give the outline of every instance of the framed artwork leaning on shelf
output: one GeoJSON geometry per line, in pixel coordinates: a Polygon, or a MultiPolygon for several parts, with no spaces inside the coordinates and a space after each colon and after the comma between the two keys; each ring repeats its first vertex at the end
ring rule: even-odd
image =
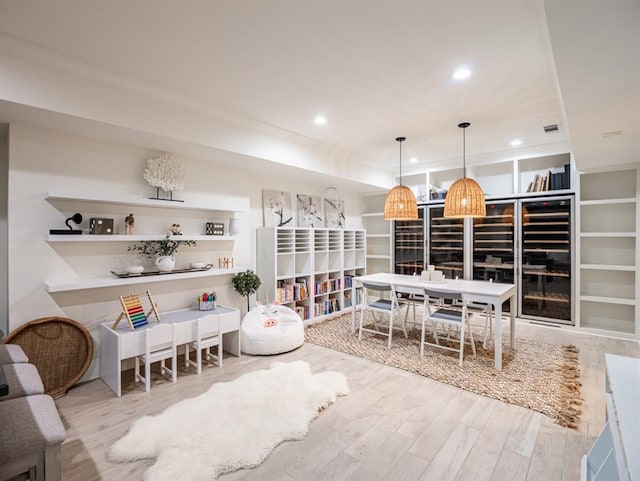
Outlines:
{"type": "Polygon", "coordinates": [[[316,196],[303,194],[297,194],[297,215],[298,227],[323,227],[322,205],[320,196],[316,196]]]}
{"type": "Polygon", "coordinates": [[[263,205],[264,227],[294,227],[291,203],[291,195],[289,192],[275,191],[263,189],[263,205]]]}

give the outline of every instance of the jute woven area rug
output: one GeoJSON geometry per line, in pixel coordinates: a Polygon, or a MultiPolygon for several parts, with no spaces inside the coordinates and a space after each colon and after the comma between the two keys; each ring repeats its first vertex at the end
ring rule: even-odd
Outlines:
{"type": "Polygon", "coordinates": [[[503,345],[503,367],[501,371],[494,370],[494,359],[493,342],[489,341],[485,350],[482,346],[482,330],[473,327],[477,356],[472,355],[470,344],[465,346],[464,362],[462,367],[458,367],[458,353],[428,346],[422,359],[419,352],[420,327],[407,322],[408,340],[400,330],[394,330],[391,350],[386,348],[387,337],[363,332],[363,340],[359,342],[357,333],[351,333],[351,314],[344,314],[339,317],[309,326],[305,330],[305,341],[408,371],[482,395],[525,407],[543,413],[562,426],[576,428],[581,414],[578,349],[571,345],[557,345],[516,338],[515,348],[511,350],[507,337],[503,345]]]}

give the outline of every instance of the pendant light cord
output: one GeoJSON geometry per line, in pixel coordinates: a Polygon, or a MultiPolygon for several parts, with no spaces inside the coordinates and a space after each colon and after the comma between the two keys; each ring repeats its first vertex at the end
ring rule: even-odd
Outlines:
{"type": "Polygon", "coordinates": [[[467,179],[466,178],[466,128],[463,128],[463,178],[467,179]]]}
{"type": "Polygon", "coordinates": [[[399,142],[399,152],[400,156],[399,159],[400,163],[399,168],[399,185],[402,185],[402,142],[406,140],[406,138],[404,137],[397,137],[395,140],[399,142]]]}

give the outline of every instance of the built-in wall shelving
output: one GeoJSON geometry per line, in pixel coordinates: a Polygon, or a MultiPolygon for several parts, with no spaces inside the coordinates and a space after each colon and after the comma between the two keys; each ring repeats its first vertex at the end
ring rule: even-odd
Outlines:
{"type": "Polygon", "coordinates": [[[380,272],[391,272],[393,255],[392,222],[384,219],[383,211],[386,194],[377,194],[362,197],[362,207],[363,213],[361,214],[362,226],[366,233],[366,256],[367,272],[371,273],[380,272]]]}
{"type": "Polygon", "coordinates": [[[637,306],[638,292],[637,267],[638,250],[637,237],[638,218],[637,201],[637,169],[603,172],[584,173],[580,175],[580,256],[579,317],[581,327],[590,330],[638,338],[637,306]]]}
{"type": "MultiPolygon", "coordinates": [[[[190,230],[185,230],[185,235],[169,236],[175,240],[206,242],[234,241],[235,235],[209,235],[189,233],[197,229],[203,231],[210,214],[222,212],[227,220],[236,212],[249,211],[249,198],[242,197],[214,195],[188,199],[183,202],[170,201],[145,198],[141,195],[124,194],[111,196],[55,191],[51,191],[45,194],[45,199],[55,207],[63,220],[71,212],[81,212],[84,217],[83,223],[88,223],[90,216],[121,218],[136,208],[140,208],[141,215],[136,217],[134,234],[93,235],[89,234],[73,235],[49,235],[45,237],[48,243],[96,243],[156,241],[163,240],[167,234],[161,232],[171,225],[167,212],[184,219],[190,230]],[[162,226],[152,232],[140,233],[154,225],[162,226]]],[[[174,273],[169,272],[151,276],[137,276],[123,277],[109,276],[51,279],[45,281],[45,289],[50,293],[74,291],[127,285],[163,282],[235,274],[244,268],[220,268],[214,267],[208,270],[174,273]]],[[[113,269],[113,266],[104,266],[105,273],[113,269]]],[[[67,248],[60,251],[67,252],[67,248]]]]}

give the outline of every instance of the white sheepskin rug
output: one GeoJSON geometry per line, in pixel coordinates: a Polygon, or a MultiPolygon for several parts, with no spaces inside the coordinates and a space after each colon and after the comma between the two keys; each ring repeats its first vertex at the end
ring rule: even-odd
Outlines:
{"type": "Polygon", "coordinates": [[[145,416],[135,421],[127,434],[113,445],[109,452],[109,459],[117,463],[156,457],[156,463],[146,471],[143,480],[148,481],[173,481],[183,479],[191,481],[208,481],[217,479],[221,474],[259,465],[282,441],[303,439],[308,433],[310,422],[317,417],[319,412],[349,392],[346,376],[337,372],[323,372],[313,375],[308,362],[297,361],[289,363],[274,362],[269,369],[248,373],[231,382],[216,383],[206,392],[196,397],[178,402],[155,416],[145,416]]]}

